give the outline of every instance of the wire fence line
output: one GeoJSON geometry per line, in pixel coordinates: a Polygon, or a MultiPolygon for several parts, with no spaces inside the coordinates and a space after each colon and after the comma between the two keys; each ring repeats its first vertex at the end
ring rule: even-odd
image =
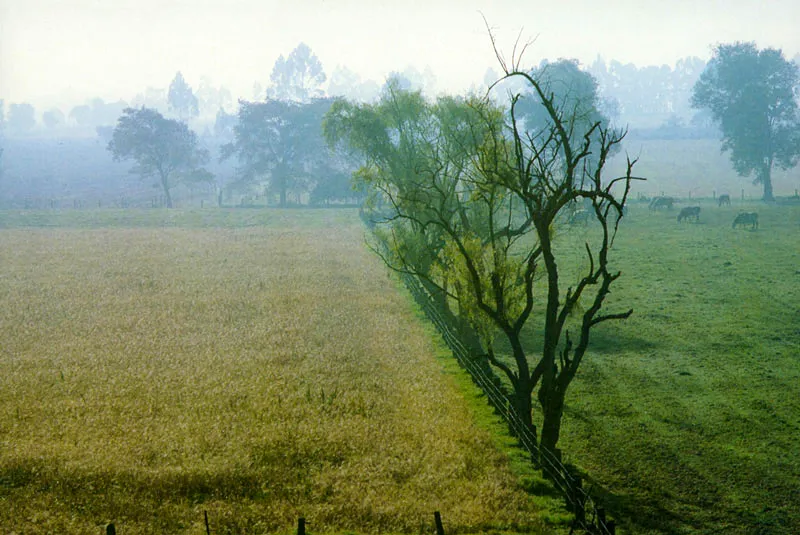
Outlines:
{"type": "MultiPolygon", "coordinates": [[[[568,509],[574,516],[573,527],[604,535],[615,535],[616,525],[613,520],[607,519],[605,511],[583,486],[582,479],[562,463],[560,450],[552,451],[539,447],[534,431],[519,414],[508,391],[485,358],[470,351],[459,335],[458,330],[442,313],[431,296],[416,277],[407,273],[400,273],[400,278],[428,319],[432,322],[462,368],[468,372],[473,381],[487,397],[487,401],[506,422],[510,431],[530,457],[532,461],[552,483],[565,500],[568,509]]],[[[362,218],[369,229],[374,230],[377,222],[362,212],[362,218]]]]}

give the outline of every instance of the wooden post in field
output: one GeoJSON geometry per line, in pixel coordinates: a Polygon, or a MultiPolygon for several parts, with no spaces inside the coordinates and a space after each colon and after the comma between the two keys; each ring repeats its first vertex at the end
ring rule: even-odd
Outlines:
{"type": "Polygon", "coordinates": [[[713,190],[712,195],[713,195],[713,199],[716,200],[716,190],[713,190]]]}
{"type": "Polygon", "coordinates": [[[109,523],[106,527],[106,535],[116,535],[116,531],[115,526],[113,523],[109,523]]]}
{"type": "Polygon", "coordinates": [[[305,527],[306,521],[305,523],[305,518],[301,517],[298,520],[298,522],[297,535],[305,535],[305,527]]]}
{"type": "Polygon", "coordinates": [[[436,534],[439,535],[444,535],[444,531],[440,513],[441,512],[438,511],[434,512],[434,517],[436,530],[436,534]]]}
{"type": "Polygon", "coordinates": [[[211,533],[208,517],[207,511],[205,509],[204,511],[204,521],[207,535],[210,535],[211,533]]]}
{"type": "Polygon", "coordinates": [[[742,189],[741,192],[741,200],[744,201],[744,189],[742,189]]]}

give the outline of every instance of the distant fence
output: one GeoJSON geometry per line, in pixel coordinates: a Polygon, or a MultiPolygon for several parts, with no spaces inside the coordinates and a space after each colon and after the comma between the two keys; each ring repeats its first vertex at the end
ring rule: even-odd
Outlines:
{"type": "MultiPolygon", "coordinates": [[[[553,484],[565,500],[567,508],[574,516],[574,527],[593,533],[605,535],[616,535],[616,521],[607,518],[606,510],[597,502],[583,486],[582,478],[574,473],[563,464],[560,450],[550,451],[545,448],[540,448],[533,432],[520,416],[506,391],[494,373],[486,367],[485,359],[474,355],[461,340],[457,328],[448,322],[417,278],[408,274],[401,274],[401,279],[428,319],[433,323],[459,363],[469,374],[474,382],[485,394],[489,403],[506,422],[512,435],[518,439],[520,445],[530,456],[531,460],[553,484]]],[[[370,229],[374,229],[375,223],[362,213],[362,219],[370,229]]]]}
{"type": "MultiPolygon", "coordinates": [[[[445,535],[445,532],[442,517],[439,511],[435,511],[433,514],[433,525],[436,535],[445,535]]],[[[204,510],[203,513],[203,524],[206,535],[210,535],[215,532],[221,532],[220,530],[212,529],[213,522],[209,520],[208,512],[204,510]]],[[[307,535],[307,531],[306,528],[307,522],[305,517],[298,518],[296,535],[307,535]]],[[[105,535],[117,535],[117,529],[116,524],[112,522],[105,526],[105,535]]]]}

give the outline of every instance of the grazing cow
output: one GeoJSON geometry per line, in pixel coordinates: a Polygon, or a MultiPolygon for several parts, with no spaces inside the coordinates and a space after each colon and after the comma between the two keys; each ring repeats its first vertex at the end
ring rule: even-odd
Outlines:
{"type": "Polygon", "coordinates": [[[672,197],[665,197],[656,197],[650,202],[649,207],[650,210],[657,210],[662,207],[671,210],[675,201],[672,197]]]}
{"type": "Polygon", "coordinates": [[[697,222],[699,222],[700,206],[694,206],[692,207],[686,207],[682,209],[677,217],[677,221],[680,223],[682,220],[692,218],[697,222]]]}
{"type": "Polygon", "coordinates": [[[722,207],[724,205],[731,206],[731,202],[730,195],[728,194],[723,194],[719,196],[718,201],[718,207],[722,207]]]}
{"type": "Polygon", "coordinates": [[[750,224],[752,229],[758,228],[758,214],[754,212],[750,213],[746,212],[742,212],[737,215],[733,222],[732,228],[736,229],[737,225],[744,226],[750,224]]]}

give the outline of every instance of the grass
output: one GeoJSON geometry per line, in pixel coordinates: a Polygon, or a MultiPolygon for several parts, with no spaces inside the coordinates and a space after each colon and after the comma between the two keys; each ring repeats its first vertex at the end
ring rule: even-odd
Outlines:
{"type": "Polygon", "coordinates": [[[308,517],[312,533],[429,532],[434,510],[441,510],[448,532],[549,532],[561,530],[566,517],[556,497],[532,497],[523,487],[543,484],[509,455],[509,442],[475,391],[455,369],[380,263],[362,244],[362,229],[354,211],[225,211],[99,210],[52,212],[7,212],[0,215],[0,247],[3,257],[0,291],[0,524],[7,532],[93,534],[112,520],[123,533],[200,533],[205,510],[215,533],[290,533],[298,515],[308,517]]]}
{"type": "MultiPolygon", "coordinates": [[[[743,196],[748,201],[760,199],[763,193],[762,185],[752,185],[752,178],[739,177],[731,165],[729,153],[720,153],[720,141],[712,139],[680,139],[670,140],[654,139],[650,140],[628,136],[623,143],[623,152],[612,158],[609,164],[609,176],[624,174],[626,154],[641,158],[635,168],[635,175],[649,178],[646,182],[635,183],[634,193],[642,193],[650,197],[663,194],[683,198],[710,197],[728,192],[734,202],[743,196]]],[[[786,171],[774,168],[772,177],[775,196],[792,196],[800,186],[800,176],[797,168],[786,171]]]]}
{"type": "MultiPolygon", "coordinates": [[[[569,394],[561,445],[569,457],[605,488],[607,506],[619,514],[630,533],[800,533],[800,330],[800,206],[769,206],[759,203],[720,209],[709,201],[700,201],[702,208],[700,224],[677,224],[676,211],[651,213],[642,205],[634,206],[618,237],[613,258],[624,275],[613,285],[608,310],[634,309],[634,315],[625,322],[607,323],[596,330],[590,352],[569,394]],[[732,220],[741,209],[759,212],[759,230],[731,229],[732,220]]],[[[563,244],[580,244],[586,231],[578,229],[563,237],[563,244]]]]}
{"type": "MultiPolygon", "coordinates": [[[[554,495],[533,498],[519,489],[546,490],[475,390],[376,259],[363,249],[354,211],[130,211],[123,226],[112,209],[93,213],[4,213],[0,218],[4,270],[0,278],[0,365],[0,525],[22,532],[96,533],[100,524],[114,519],[130,533],[201,532],[202,509],[221,533],[289,532],[296,516],[306,514],[317,532],[429,532],[431,511],[442,510],[448,532],[561,530],[566,517],[554,495]]],[[[584,470],[626,533],[787,534],[800,533],[800,205],[770,206],[734,198],[734,207],[717,208],[710,199],[691,202],[702,205],[701,223],[676,223],[677,211],[652,213],[637,203],[625,217],[612,257],[623,275],[612,287],[608,310],[635,309],[630,320],[602,325],[594,332],[590,351],[569,393],[561,444],[567,461],[584,470]],[[759,212],[760,229],[731,229],[732,220],[740,210],[759,212]]],[[[578,247],[590,231],[578,227],[559,235],[560,247],[579,251],[561,267],[570,272],[585,263],[578,247]]]]}

